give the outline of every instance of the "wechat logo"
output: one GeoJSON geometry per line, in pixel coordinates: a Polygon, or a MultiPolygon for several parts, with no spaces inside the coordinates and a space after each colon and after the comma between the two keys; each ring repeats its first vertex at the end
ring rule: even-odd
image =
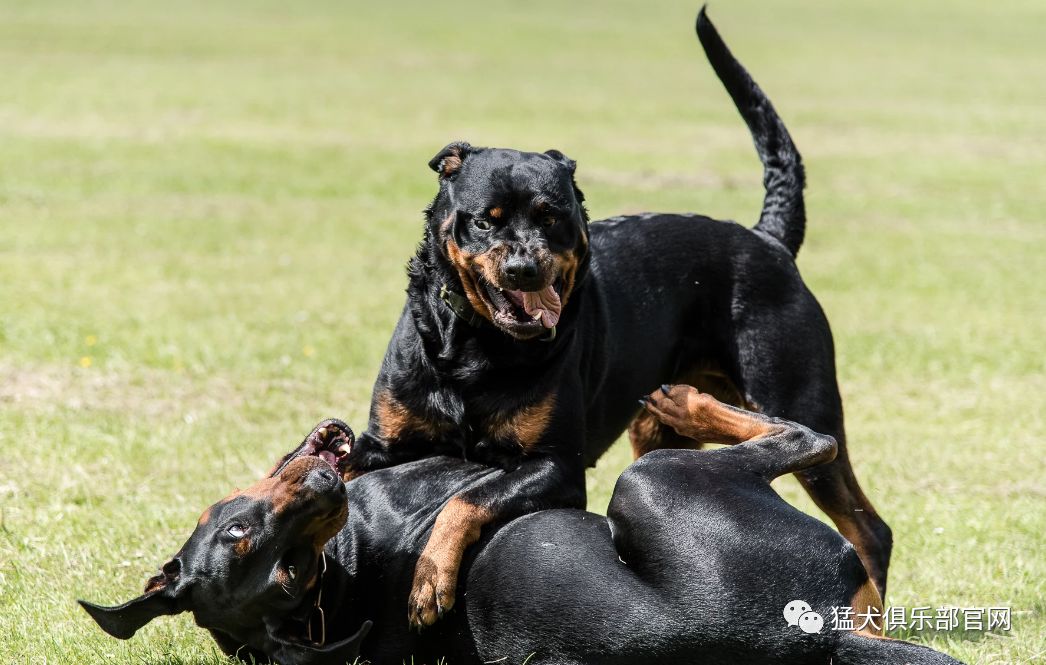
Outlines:
{"type": "Polygon", "coordinates": [[[815,634],[820,632],[824,625],[824,620],[821,615],[813,611],[809,604],[801,600],[793,600],[786,604],[783,610],[783,615],[789,626],[798,626],[802,632],[810,634],[815,634]]]}

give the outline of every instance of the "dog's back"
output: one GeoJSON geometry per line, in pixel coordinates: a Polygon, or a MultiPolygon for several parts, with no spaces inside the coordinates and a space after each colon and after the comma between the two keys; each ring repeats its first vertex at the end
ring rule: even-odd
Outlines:
{"type": "MultiPolygon", "coordinates": [[[[805,286],[793,262],[805,235],[804,174],[801,157],[776,109],[740,63],[735,59],[702,9],[697,20],[697,33],[708,59],[749,128],[764,170],[765,197],[759,220],[752,229],[700,215],[656,213],[613,217],[590,224],[592,277],[583,314],[593,322],[588,328],[612,333],[585,347],[591,356],[582,366],[598,375],[589,377],[588,385],[602,388],[589,402],[586,462],[593,463],[629,424],[637,385],[645,389],[671,375],[675,381],[699,383],[695,375],[709,368],[729,374],[732,369],[725,346],[735,337],[734,315],[739,307],[766,306],[768,311],[799,299],[802,318],[809,322],[823,320],[819,307],[805,286]],[[641,363],[623,361],[642,357],[641,363]]],[[[809,334],[818,338],[828,331],[810,325],[809,334]]]]}

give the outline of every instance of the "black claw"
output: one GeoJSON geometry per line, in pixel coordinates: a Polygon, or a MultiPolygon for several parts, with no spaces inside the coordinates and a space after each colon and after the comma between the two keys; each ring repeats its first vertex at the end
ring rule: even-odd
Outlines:
{"type": "Polygon", "coordinates": [[[659,387],[664,394],[668,395],[671,388],[671,386],[667,384],[663,384],[659,387]]]}
{"type": "Polygon", "coordinates": [[[650,401],[649,397],[645,396],[640,398],[639,399],[638,401],[641,406],[645,407],[649,402],[650,401]]]}

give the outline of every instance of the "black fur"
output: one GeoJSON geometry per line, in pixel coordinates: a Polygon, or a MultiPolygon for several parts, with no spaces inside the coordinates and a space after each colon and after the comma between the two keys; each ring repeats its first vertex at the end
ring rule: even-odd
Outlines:
{"type": "Polygon", "coordinates": [[[757,152],[764,167],[764,186],[767,193],[759,220],[754,229],[767,234],[782,243],[795,258],[805,236],[805,207],[802,191],[805,185],[805,175],[800,156],[786,128],[767,97],[731,53],[702,8],[698,17],[696,31],[713,68],[724,84],[752,134],[757,152]]]}
{"type": "MultiPolygon", "coordinates": [[[[507,475],[505,471],[451,457],[435,457],[378,471],[347,483],[349,520],[326,546],[328,569],[321,581],[330,643],[350,648],[330,655],[299,641],[275,641],[272,636],[292,629],[311,613],[315,592],[289,596],[281,609],[274,606],[270,574],[245,575],[242,570],[270,571],[283,565],[289,554],[310,549],[314,517],[330,507],[311,494],[273,517],[273,504],[263,496],[216,504],[178,554],[179,567],[169,586],[171,608],[144,618],[121,614],[127,605],[111,608],[83,604],[108,633],[125,639],[153,616],[189,610],[226,653],[265,662],[271,657],[286,665],[338,665],[358,655],[375,665],[446,660],[452,663],[613,663],[804,664],[811,663],[953,665],[958,661],[924,647],[825,628],[811,635],[787,624],[781,610],[793,600],[803,600],[827,620],[833,607],[849,606],[868,577],[852,545],[827,526],[785,504],[769,485],[773,478],[830,460],[836,452],[836,441],[795,423],[751,415],[768,426],[765,434],[728,448],[705,452],[662,450],[650,453],[628,468],[619,479],[606,517],[571,509],[540,511],[489,531],[475,547],[463,577],[465,589],[461,609],[421,634],[409,629],[402,616],[418,553],[430,534],[439,508],[453,497],[507,475]],[[260,530],[250,560],[237,557],[221,541],[231,519],[260,530]]],[[[324,498],[335,491],[324,483],[324,498]]]]}
{"type": "MultiPolygon", "coordinates": [[[[838,439],[842,451],[835,462],[800,478],[817,503],[857,546],[883,592],[892,543],[890,531],[860,490],[846,454],[841,401],[836,383],[832,334],[819,304],[804,284],[793,260],[804,235],[803,170],[799,154],[769,100],[727,49],[702,10],[696,28],[709,59],[751,130],[765,170],[766,199],[755,230],[698,215],[654,214],[620,217],[589,224],[581,193],[573,179],[575,164],[556,150],[537,154],[451,143],[429,165],[440,174],[439,192],[428,210],[424,239],[410,264],[408,298],[377,378],[369,425],[351,458],[353,476],[430,455],[448,454],[487,464],[508,472],[468,490],[461,498],[488,511],[494,523],[547,507],[584,507],[584,467],[593,464],[637,417],[636,396],[665,381],[697,383],[734,403],[798,421],[838,439]],[[524,273],[499,272],[494,279],[508,289],[537,290],[563,277],[539,270],[549,255],[573,256],[578,266],[573,286],[551,342],[540,325],[473,323],[463,320],[440,296],[445,288],[464,301],[473,272],[459,270],[453,248],[471,256],[492,256],[502,246],[524,273]],[[534,422],[534,411],[551,399],[548,421],[535,440],[522,443],[497,425],[516,417],[534,422]],[[536,202],[550,204],[557,222],[546,228],[536,202]]],[[[669,445],[671,432],[652,435],[647,447],[669,445]]]]}

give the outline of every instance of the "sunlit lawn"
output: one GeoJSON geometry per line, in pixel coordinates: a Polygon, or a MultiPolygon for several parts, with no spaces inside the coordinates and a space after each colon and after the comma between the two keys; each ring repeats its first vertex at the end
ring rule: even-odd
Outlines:
{"type": "MultiPolygon", "coordinates": [[[[104,602],[126,600],[181,542],[206,504],[258,476],[321,418],[335,414],[363,428],[370,387],[403,299],[404,265],[420,236],[421,212],[435,188],[426,160],[450,139],[538,150],[557,147],[579,161],[579,178],[595,216],[642,210],[693,210],[752,223],[761,202],[761,174],[745,129],[705,62],[690,31],[697,6],[683,3],[224,3],[33,2],[0,3],[0,650],[0,660],[38,663],[154,662],[199,663],[217,659],[209,638],[185,616],[156,622],[126,644],[107,637],[74,605],[76,596],[104,602]]],[[[1036,663],[1046,657],[1046,459],[1043,442],[1046,257],[1046,7],[1040,2],[743,2],[716,3],[710,8],[726,38],[767,90],[788,123],[808,165],[810,230],[799,263],[834,324],[852,453],[860,479],[896,534],[890,605],[1013,606],[1011,632],[918,632],[913,638],[977,663],[1036,663]]],[[[601,511],[629,452],[619,444],[589,476],[591,507],[601,511]]],[[[806,510],[812,507],[791,479],[780,490],[806,510]]]]}

